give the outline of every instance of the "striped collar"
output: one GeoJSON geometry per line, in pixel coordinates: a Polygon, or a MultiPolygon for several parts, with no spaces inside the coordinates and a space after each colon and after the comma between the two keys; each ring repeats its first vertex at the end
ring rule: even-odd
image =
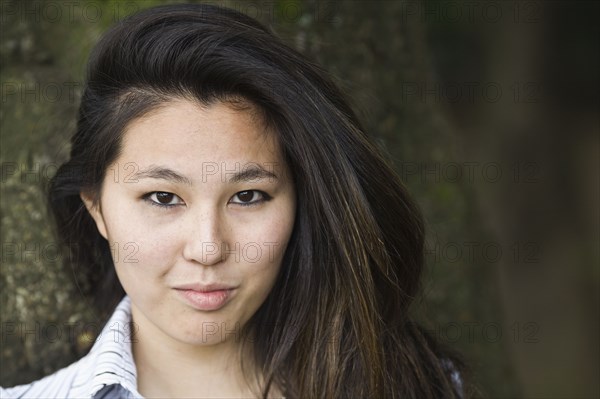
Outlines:
{"type": "Polygon", "coordinates": [[[136,367],[132,356],[131,321],[131,301],[126,295],[119,304],[101,332],[91,350],[82,358],[76,362],[52,374],[34,382],[5,389],[0,386],[0,398],[90,398],[95,399],[124,398],[131,399],[144,397],[137,391],[137,384],[136,367]]]}
{"type": "Polygon", "coordinates": [[[137,391],[137,378],[136,367],[133,359],[132,350],[131,305],[130,297],[125,296],[120,303],[98,337],[94,345],[86,357],[87,372],[78,373],[72,385],[72,393],[74,397],[89,397],[96,398],[105,397],[107,392],[120,392],[119,396],[134,397],[142,397],[137,391]]]}

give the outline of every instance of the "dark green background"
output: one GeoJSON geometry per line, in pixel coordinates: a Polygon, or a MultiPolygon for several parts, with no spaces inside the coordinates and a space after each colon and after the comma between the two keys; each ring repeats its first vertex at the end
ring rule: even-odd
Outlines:
{"type": "MultiPolygon", "coordinates": [[[[425,213],[428,229],[428,266],[424,297],[414,308],[437,338],[462,352],[484,397],[570,398],[599,397],[598,335],[599,227],[598,3],[593,1],[388,1],[333,2],[237,1],[212,2],[233,7],[268,24],[290,44],[328,68],[351,99],[372,137],[389,155],[425,213]]],[[[43,186],[68,153],[88,53],[103,31],[116,20],[138,9],[160,3],[156,1],[2,1],[0,51],[1,81],[1,211],[2,257],[0,307],[2,321],[0,386],[29,382],[69,364],[85,351],[99,326],[65,271],[50,230],[43,198],[43,186]]]]}

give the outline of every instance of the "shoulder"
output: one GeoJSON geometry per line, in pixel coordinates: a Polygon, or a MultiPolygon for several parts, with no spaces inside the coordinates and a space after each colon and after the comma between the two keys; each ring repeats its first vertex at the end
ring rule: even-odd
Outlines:
{"type": "Polygon", "coordinates": [[[46,377],[28,384],[24,384],[9,388],[0,388],[1,398],[29,398],[56,397],[69,397],[72,391],[74,382],[84,373],[89,366],[88,355],[78,361],[46,377]]]}
{"type": "Polygon", "coordinates": [[[107,397],[107,392],[113,394],[118,391],[117,397],[141,397],[137,391],[137,382],[136,369],[131,350],[130,328],[131,316],[129,298],[125,297],[118,306],[100,334],[90,352],[78,361],[50,375],[32,383],[5,389],[0,388],[0,398],[65,398],[69,397],[88,398],[92,397],[97,398],[107,397]]]}
{"type": "Polygon", "coordinates": [[[463,380],[460,372],[454,362],[449,359],[442,359],[442,366],[446,371],[449,375],[452,384],[460,398],[464,398],[464,393],[463,380]]]}
{"type": "Polygon", "coordinates": [[[77,384],[78,377],[80,373],[87,374],[84,369],[86,363],[83,359],[44,378],[34,382],[9,388],[4,388],[0,387],[0,398],[4,399],[21,398],[91,398],[95,399],[116,398],[141,398],[141,395],[131,392],[118,383],[102,386],[96,392],[90,391],[88,383],[77,384]]]}

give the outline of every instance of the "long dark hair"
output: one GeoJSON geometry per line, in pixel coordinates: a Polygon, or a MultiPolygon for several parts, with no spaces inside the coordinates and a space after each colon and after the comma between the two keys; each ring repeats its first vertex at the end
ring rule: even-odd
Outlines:
{"type": "Polygon", "coordinates": [[[72,257],[82,290],[95,299],[99,312],[109,314],[124,294],[115,272],[108,243],[101,237],[79,196],[82,191],[98,194],[108,166],[117,158],[125,125],[158,106],[179,97],[207,104],[241,98],[260,109],[278,136],[279,142],[293,175],[297,194],[297,212],[294,228],[275,287],[248,324],[253,335],[254,361],[266,382],[262,394],[266,396],[272,384],[282,388],[287,397],[460,398],[461,384],[455,378],[461,363],[443,353],[437,344],[409,319],[409,306],[418,294],[424,261],[422,216],[392,168],[371,143],[349,105],[326,72],[275,37],[268,29],[241,13],[211,5],[169,5],[148,9],[125,19],[108,31],[92,52],[69,161],[60,168],[50,184],[49,201],[60,236],[75,252],[72,257]]]}

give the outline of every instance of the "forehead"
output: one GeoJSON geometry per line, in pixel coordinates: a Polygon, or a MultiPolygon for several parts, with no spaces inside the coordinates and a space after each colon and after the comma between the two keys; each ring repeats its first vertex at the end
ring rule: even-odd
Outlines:
{"type": "Polygon", "coordinates": [[[183,100],[168,103],[129,124],[125,131],[118,163],[134,162],[140,167],[155,165],[165,165],[179,170],[192,176],[196,175],[199,170],[205,170],[209,164],[213,170],[215,165],[230,170],[243,167],[248,164],[268,164],[272,170],[285,168],[275,132],[268,130],[257,111],[251,107],[233,106],[223,102],[217,102],[211,105],[203,105],[183,100]]]}

